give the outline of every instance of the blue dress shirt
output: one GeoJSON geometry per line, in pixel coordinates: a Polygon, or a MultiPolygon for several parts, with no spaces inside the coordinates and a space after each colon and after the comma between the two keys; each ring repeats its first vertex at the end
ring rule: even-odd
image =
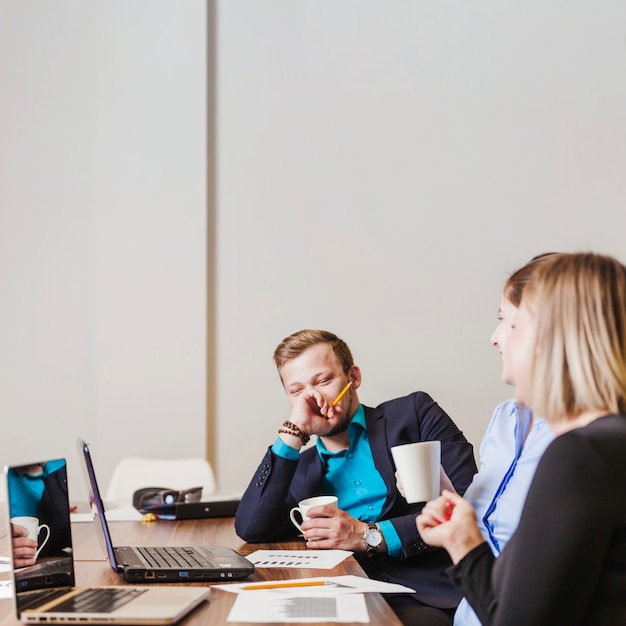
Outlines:
{"type": "MultiPolygon", "coordinates": [[[[368,523],[377,523],[385,539],[389,555],[397,557],[401,556],[401,541],[391,521],[378,521],[387,495],[387,488],[383,479],[375,466],[368,437],[363,406],[360,404],[348,428],[350,444],[348,449],[333,453],[329,452],[321,439],[317,437],[316,446],[325,469],[323,484],[324,493],[338,496],[338,506],[355,518],[368,523]]],[[[297,460],[299,451],[287,445],[279,437],[271,448],[274,453],[288,459],[297,460]]]]}
{"type": "MultiPolygon", "coordinates": [[[[519,407],[514,400],[509,400],[496,407],[480,446],[480,467],[463,497],[473,505],[479,528],[496,557],[506,544],[517,527],[527,493],[538,463],[545,450],[554,438],[554,434],[545,421],[539,418],[532,419],[532,414],[526,409],[519,407]]],[[[464,597],[455,612],[454,626],[480,626],[480,621],[464,597]]]]}
{"type": "Polygon", "coordinates": [[[8,478],[10,495],[10,517],[23,516],[28,516],[37,517],[40,503],[45,489],[44,479],[54,472],[65,466],[65,461],[61,459],[57,460],[49,461],[44,464],[42,472],[38,474],[33,474],[27,473],[21,474],[13,468],[10,468],[7,474],[8,478]]]}

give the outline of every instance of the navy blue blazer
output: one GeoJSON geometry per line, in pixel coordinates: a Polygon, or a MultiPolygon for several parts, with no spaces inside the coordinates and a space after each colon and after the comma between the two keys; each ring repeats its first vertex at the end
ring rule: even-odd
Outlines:
{"type": "MultiPolygon", "coordinates": [[[[425,392],[416,392],[410,395],[385,402],[375,408],[364,407],[368,435],[376,467],[387,485],[387,495],[380,520],[391,520],[402,542],[402,556],[397,558],[378,553],[367,557],[364,552],[354,555],[370,577],[399,583],[415,589],[417,599],[428,605],[443,608],[454,608],[462,596],[443,571],[452,564],[445,550],[429,547],[420,538],[414,521],[425,503],[408,504],[396,488],[395,469],[390,450],[392,446],[421,441],[440,440],[443,467],[458,493],[463,494],[477,470],[471,445],[445,411],[425,392]]],[[[272,542],[294,537],[299,533],[290,521],[289,512],[300,500],[323,493],[323,464],[315,447],[311,447],[300,454],[298,461],[288,460],[273,454],[269,448],[244,494],[236,513],[235,528],[239,537],[249,542],[272,542]]]]}

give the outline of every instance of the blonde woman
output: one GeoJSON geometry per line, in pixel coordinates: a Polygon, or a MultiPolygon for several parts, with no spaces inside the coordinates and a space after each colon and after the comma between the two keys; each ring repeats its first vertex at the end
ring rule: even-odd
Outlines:
{"type": "Polygon", "coordinates": [[[613,625],[626,623],[626,420],[626,268],[611,257],[588,253],[559,255],[537,268],[526,288],[508,340],[511,349],[503,355],[516,383],[516,401],[544,417],[556,435],[538,465],[517,530],[496,559],[477,527],[472,505],[452,491],[427,504],[416,522],[421,537],[427,544],[446,548],[454,564],[449,572],[484,624],[528,625],[567,624],[613,625]]]}

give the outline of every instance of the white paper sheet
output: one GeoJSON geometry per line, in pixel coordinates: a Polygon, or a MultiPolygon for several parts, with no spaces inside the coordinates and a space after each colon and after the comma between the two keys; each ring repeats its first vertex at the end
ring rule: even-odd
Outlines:
{"type": "Polygon", "coordinates": [[[275,596],[323,596],[328,597],[360,593],[416,593],[413,589],[397,584],[379,581],[359,576],[348,575],[346,576],[305,578],[264,581],[253,583],[242,583],[218,585],[212,586],[228,592],[259,597],[268,595],[275,596]],[[314,586],[298,586],[299,584],[315,582],[314,586]],[[275,585],[275,588],[262,588],[268,585],[275,585]]]}
{"type": "Polygon", "coordinates": [[[269,595],[258,592],[238,596],[227,618],[229,622],[276,623],[358,622],[365,623],[370,621],[364,596],[360,594],[353,594],[336,597],[323,597],[301,596],[290,597],[269,595]]]}
{"type": "MultiPolygon", "coordinates": [[[[13,582],[11,578],[8,578],[0,580],[0,598],[9,598],[13,596],[13,582]]],[[[11,565],[9,556],[0,556],[0,572],[7,572],[11,571],[11,565]]]]}
{"type": "Polygon", "coordinates": [[[349,551],[339,550],[258,550],[245,557],[260,568],[271,568],[275,567],[286,568],[332,569],[353,553],[349,551]]]}
{"type": "Polygon", "coordinates": [[[11,598],[13,595],[13,580],[0,580],[0,598],[11,598]]]}
{"type": "MultiPolygon", "coordinates": [[[[144,515],[132,506],[120,507],[108,509],[105,512],[106,521],[141,521],[144,515]]],[[[85,522],[89,522],[93,523],[93,517],[91,513],[70,513],[70,519],[72,523],[85,522]]]]}

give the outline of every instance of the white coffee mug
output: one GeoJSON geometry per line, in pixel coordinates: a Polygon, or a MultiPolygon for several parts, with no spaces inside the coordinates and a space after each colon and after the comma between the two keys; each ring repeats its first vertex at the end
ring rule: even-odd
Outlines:
{"type": "Polygon", "coordinates": [[[36,559],[50,537],[50,527],[46,524],[39,524],[39,519],[31,516],[18,516],[10,519],[11,524],[24,527],[28,532],[28,538],[39,541],[39,536],[42,530],[45,530],[45,538],[40,543],[35,554],[36,559]]]}
{"type": "Polygon", "coordinates": [[[401,445],[392,447],[391,452],[406,499],[409,504],[431,500],[439,496],[440,492],[440,479],[441,445],[440,441],[429,441],[401,445]]]}
{"type": "Polygon", "coordinates": [[[337,509],[338,507],[338,500],[337,496],[317,496],[305,499],[299,502],[297,507],[292,508],[290,512],[290,518],[293,524],[302,532],[304,532],[299,524],[310,518],[308,516],[308,512],[311,508],[324,505],[337,509]],[[299,513],[302,519],[300,523],[295,519],[295,513],[299,513]]]}

